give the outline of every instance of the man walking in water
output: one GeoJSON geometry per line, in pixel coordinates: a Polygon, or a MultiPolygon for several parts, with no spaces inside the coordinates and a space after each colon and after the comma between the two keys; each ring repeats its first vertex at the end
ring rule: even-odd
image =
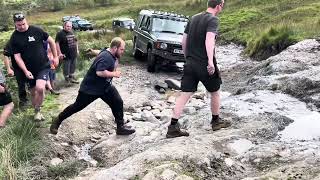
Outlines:
{"type": "Polygon", "coordinates": [[[228,127],[232,124],[226,121],[222,121],[219,116],[220,104],[220,84],[222,83],[219,71],[215,57],[215,42],[218,32],[218,19],[216,15],[221,12],[224,4],[224,0],[208,0],[208,7],[206,11],[193,16],[187,25],[183,36],[182,45],[186,60],[186,64],[184,66],[184,72],[181,84],[182,93],[177,99],[170,125],[169,125],[166,137],[171,138],[183,136],[189,136],[189,133],[180,129],[178,122],[178,120],[182,112],[185,105],[196,90],[200,80],[203,83],[207,90],[211,95],[211,106],[212,118],[211,123],[213,131],[228,127]]]}
{"type": "Polygon", "coordinates": [[[60,113],[56,119],[54,119],[50,128],[50,132],[53,134],[57,134],[59,126],[61,125],[62,121],[74,114],[82,110],[92,102],[99,98],[109,105],[111,109],[117,125],[116,134],[119,135],[130,135],[136,131],[125,126],[124,127],[123,110],[123,101],[121,97],[116,88],[112,85],[112,81],[113,77],[119,78],[121,74],[116,68],[117,68],[118,61],[123,54],[125,49],[125,42],[121,38],[117,37],[111,41],[110,49],[103,49],[97,56],[89,69],[80,86],[79,92],[75,102],[67,107],[60,113]]]}

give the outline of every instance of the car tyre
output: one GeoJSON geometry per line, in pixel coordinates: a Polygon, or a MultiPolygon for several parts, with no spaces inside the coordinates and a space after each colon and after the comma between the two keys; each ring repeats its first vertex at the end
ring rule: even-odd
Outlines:
{"type": "Polygon", "coordinates": [[[155,72],[156,66],[156,56],[152,53],[152,49],[150,47],[147,52],[147,71],[150,72],[155,72]]]}

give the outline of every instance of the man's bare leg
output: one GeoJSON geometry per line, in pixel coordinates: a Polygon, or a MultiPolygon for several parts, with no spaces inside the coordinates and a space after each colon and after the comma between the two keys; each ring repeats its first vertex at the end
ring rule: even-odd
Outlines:
{"type": "Polygon", "coordinates": [[[4,127],[7,120],[10,115],[11,114],[14,107],[14,103],[12,102],[8,104],[6,106],[5,104],[2,112],[0,116],[0,127],[4,127]]]}
{"type": "Polygon", "coordinates": [[[174,107],[173,114],[170,125],[169,125],[166,137],[168,138],[172,138],[184,136],[189,136],[189,133],[180,129],[178,122],[178,120],[180,117],[186,104],[189,100],[193,93],[194,92],[182,92],[178,98],[176,100],[175,109],[174,107]]]}
{"type": "Polygon", "coordinates": [[[44,118],[40,112],[40,109],[42,105],[44,98],[45,95],[44,94],[45,92],[46,80],[38,79],[37,81],[36,79],[35,94],[35,106],[34,104],[35,110],[35,120],[43,120],[44,118]]]}
{"type": "Polygon", "coordinates": [[[219,115],[220,113],[220,91],[215,91],[217,92],[213,92],[209,93],[211,94],[211,109],[212,115],[219,115]]]}
{"type": "Polygon", "coordinates": [[[193,94],[193,92],[181,92],[180,96],[176,99],[176,103],[173,111],[173,115],[172,118],[177,119],[179,119],[187,102],[188,102],[190,98],[193,94]]]}

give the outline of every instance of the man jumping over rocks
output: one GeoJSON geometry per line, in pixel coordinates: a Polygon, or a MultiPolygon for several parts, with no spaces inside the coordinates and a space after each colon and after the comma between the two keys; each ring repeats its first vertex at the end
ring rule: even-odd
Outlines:
{"type": "Polygon", "coordinates": [[[103,49],[97,56],[89,69],[80,86],[79,92],[75,102],[66,108],[54,119],[50,128],[50,132],[53,134],[57,134],[59,126],[61,125],[62,121],[74,114],[82,110],[92,102],[99,98],[109,105],[111,109],[117,125],[116,134],[119,135],[128,135],[133,134],[136,130],[124,126],[123,111],[123,101],[121,97],[116,88],[112,85],[112,81],[113,77],[120,78],[121,72],[116,69],[118,61],[123,54],[125,49],[125,42],[121,38],[117,37],[111,41],[110,49],[103,49]]]}

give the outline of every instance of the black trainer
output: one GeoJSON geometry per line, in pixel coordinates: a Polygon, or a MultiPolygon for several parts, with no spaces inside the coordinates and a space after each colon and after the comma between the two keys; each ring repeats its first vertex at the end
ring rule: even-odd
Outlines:
{"type": "Polygon", "coordinates": [[[219,117],[218,119],[214,121],[212,119],[211,123],[212,129],[213,131],[220,130],[222,128],[226,128],[231,126],[231,122],[226,120],[223,120],[219,117]]]}
{"type": "Polygon", "coordinates": [[[184,136],[189,136],[189,133],[180,129],[180,125],[178,123],[175,125],[170,125],[168,126],[168,130],[166,136],[168,138],[172,138],[184,136]]]}
{"type": "Polygon", "coordinates": [[[128,127],[123,125],[123,126],[118,127],[116,130],[116,134],[119,135],[129,135],[135,133],[135,130],[130,128],[128,128],[128,127]]]}
{"type": "Polygon", "coordinates": [[[50,127],[50,133],[53,134],[57,134],[58,132],[59,125],[58,124],[58,119],[56,118],[55,117],[52,121],[52,123],[50,127]]]}
{"type": "Polygon", "coordinates": [[[54,95],[60,95],[60,92],[53,90],[55,89],[50,89],[50,93],[54,95]]]}

